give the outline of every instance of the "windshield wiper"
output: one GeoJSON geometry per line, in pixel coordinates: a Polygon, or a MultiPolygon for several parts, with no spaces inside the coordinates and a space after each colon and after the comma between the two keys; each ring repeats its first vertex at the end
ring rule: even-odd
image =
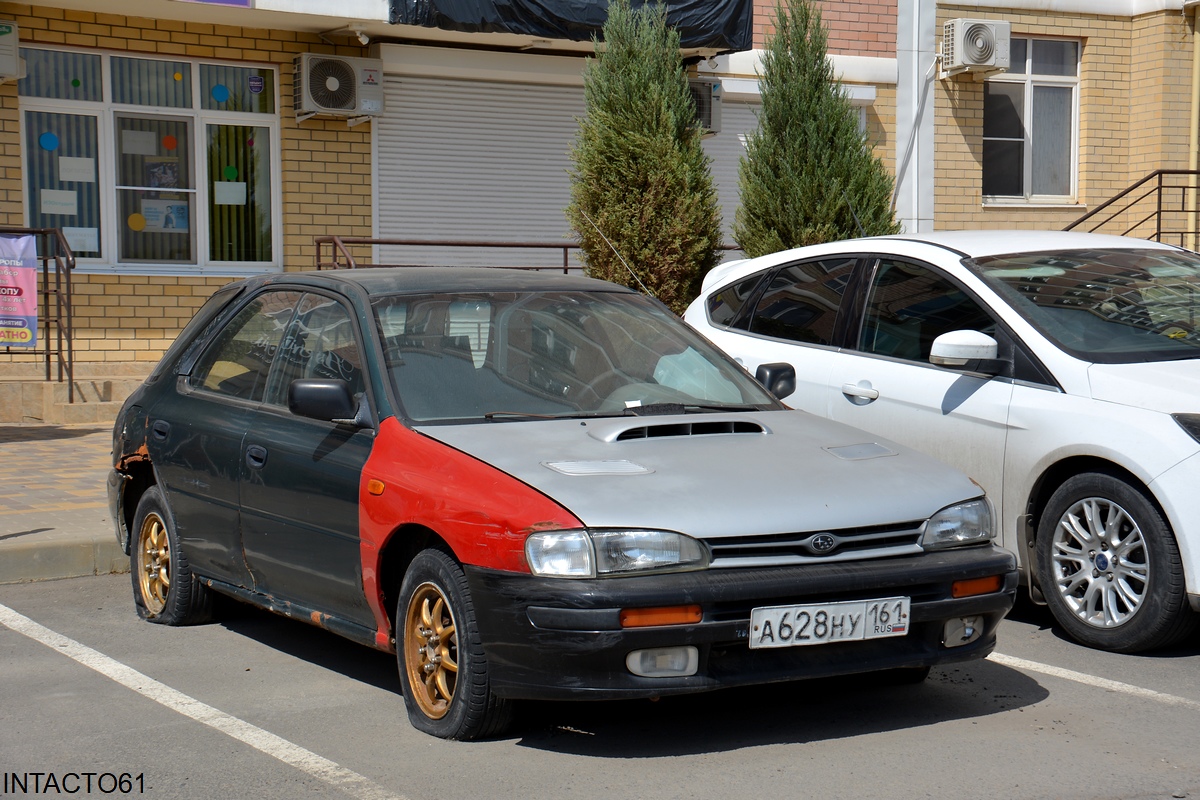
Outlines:
{"type": "Polygon", "coordinates": [[[697,411],[751,411],[762,410],[760,406],[745,404],[712,404],[686,403],[654,403],[644,405],[627,407],[624,411],[624,415],[640,416],[667,415],[693,413],[697,411]]]}

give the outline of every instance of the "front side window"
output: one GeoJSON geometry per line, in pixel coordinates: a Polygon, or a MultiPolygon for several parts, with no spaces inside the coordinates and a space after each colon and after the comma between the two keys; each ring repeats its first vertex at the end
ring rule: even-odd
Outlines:
{"type": "Polygon", "coordinates": [[[257,296],[222,329],[193,366],[189,380],[190,386],[229,397],[258,402],[263,400],[271,367],[284,333],[292,318],[302,295],[291,291],[270,291],[257,296]]]}
{"type": "Polygon", "coordinates": [[[278,267],[278,203],[273,200],[279,184],[277,82],[274,68],[29,48],[21,48],[27,75],[18,82],[24,134],[27,216],[32,226],[61,228],[77,257],[135,269],[155,268],[191,274],[206,268],[278,267]]]}
{"type": "Polygon", "coordinates": [[[1011,43],[1009,71],[989,79],[984,86],[983,146],[982,153],[982,193],[987,200],[1062,201],[1074,197],[1080,43],[1076,41],[1013,37],[1011,43]]]}
{"type": "Polygon", "coordinates": [[[915,361],[928,361],[933,340],[942,334],[959,330],[974,330],[994,335],[995,323],[987,312],[974,300],[947,278],[925,266],[897,260],[883,259],[878,265],[872,282],[867,306],[858,339],[858,349],[863,352],[915,361]]]}
{"type": "Polygon", "coordinates": [[[287,405],[288,389],[292,381],[300,379],[346,380],[352,394],[359,395],[364,391],[365,381],[361,351],[355,333],[355,322],[348,309],[334,299],[318,294],[308,294],[303,299],[278,351],[266,401],[280,406],[287,405]]]}

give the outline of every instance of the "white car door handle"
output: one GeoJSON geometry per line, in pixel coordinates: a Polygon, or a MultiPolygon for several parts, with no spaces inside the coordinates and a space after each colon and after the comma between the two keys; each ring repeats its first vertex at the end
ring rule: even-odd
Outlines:
{"type": "Polygon", "coordinates": [[[869,400],[874,400],[879,397],[879,393],[877,389],[870,388],[869,384],[861,385],[866,382],[860,382],[860,384],[848,383],[843,384],[841,391],[847,396],[861,398],[869,400]]]}

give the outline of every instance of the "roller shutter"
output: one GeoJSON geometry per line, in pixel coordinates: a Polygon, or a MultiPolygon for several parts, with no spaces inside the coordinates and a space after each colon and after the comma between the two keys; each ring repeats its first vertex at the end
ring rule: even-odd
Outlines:
{"type": "MultiPolygon", "coordinates": [[[[584,108],[582,88],[411,77],[385,76],[386,114],[375,121],[378,152],[378,230],[381,238],[568,243],[571,237],[564,210],[570,199],[569,152],[584,108]]],[[[406,247],[380,249],[380,263],[484,265],[562,265],[562,250],[440,249],[406,247]]]]}

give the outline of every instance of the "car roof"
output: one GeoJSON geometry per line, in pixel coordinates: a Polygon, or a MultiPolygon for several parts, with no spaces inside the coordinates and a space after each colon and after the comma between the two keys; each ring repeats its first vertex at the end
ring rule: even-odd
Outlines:
{"type": "Polygon", "coordinates": [[[884,240],[890,239],[920,242],[955,250],[969,257],[982,257],[1034,251],[1127,248],[1178,249],[1173,246],[1152,241],[1128,237],[1091,233],[1042,230],[959,230],[877,237],[884,240]]]}
{"type": "Polygon", "coordinates": [[[468,292],[584,291],[589,292],[634,292],[626,287],[609,282],[556,271],[476,267],[413,266],[331,270],[278,273],[261,279],[261,283],[296,283],[333,288],[345,288],[354,284],[371,296],[401,293],[468,292]]]}
{"type": "Polygon", "coordinates": [[[1179,250],[1175,246],[1138,238],[1089,233],[1039,230],[959,230],[860,238],[811,245],[744,260],[724,263],[713,269],[703,281],[703,292],[771,267],[802,259],[844,253],[866,253],[875,250],[889,251],[889,244],[902,247],[901,252],[912,253],[913,245],[940,249],[960,258],[975,258],[1027,252],[1129,248],[1179,250]]]}

